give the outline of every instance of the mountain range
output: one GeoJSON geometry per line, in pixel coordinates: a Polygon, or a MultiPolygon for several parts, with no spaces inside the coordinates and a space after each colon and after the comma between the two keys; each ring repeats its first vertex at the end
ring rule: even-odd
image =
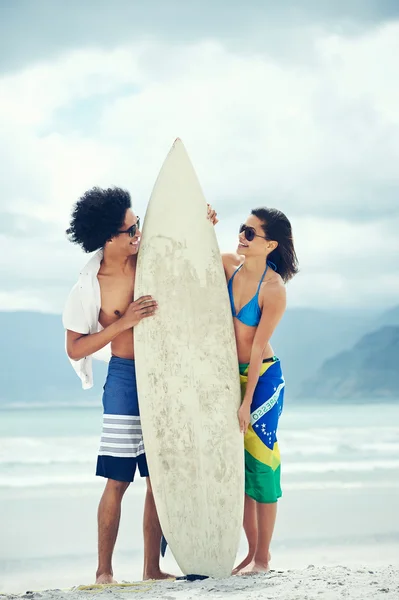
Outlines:
{"type": "Polygon", "coordinates": [[[313,398],[333,400],[346,399],[368,401],[378,398],[395,398],[399,400],[399,326],[384,326],[376,331],[366,334],[348,351],[344,351],[330,359],[326,360],[313,377],[309,378],[303,385],[300,396],[313,398]]]}
{"type": "MultiPolygon", "coordinates": [[[[310,400],[319,398],[335,400],[352,398],[356,399],[399,398],[399,306],[381,314],[351,311],[329,311],[293,308],[287,311],[272,339],[274,350],[281,359],[287,384],[286,397],[310,400]]],[[[1,375],[0,404],[42,402],[78,403],[100,399],[107,365],[94,360],[95,385],[93,389],[83,392],[78,378],[71,367],[64,351],[64,333],[59,315],[30,312],[0,312],[0,329],[2,336],[0,355],[1,375]]]]}

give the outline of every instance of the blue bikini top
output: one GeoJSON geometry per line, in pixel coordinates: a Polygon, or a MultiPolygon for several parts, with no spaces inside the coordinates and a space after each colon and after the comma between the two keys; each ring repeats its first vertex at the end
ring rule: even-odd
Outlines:
{"type": "MultiPolygon", "coordinates": [[[[258,298],[261,285],[267,272],[269,265],[267,262],[266,267],[258,286],[256,293],[250,301],[239,310],[238,314],[236,311],[233,293],[233,280],[238,271],[242,268],[242,264],[237,268],[228,282],[228,289],[232,313],[234,318],[236,318],[245,325],[254,327],[258,325],[261,318],[262,312],[259,306],[258,298]]],[[[274,267],[273,263],[270,263],[270,267],[274,267]]]]}

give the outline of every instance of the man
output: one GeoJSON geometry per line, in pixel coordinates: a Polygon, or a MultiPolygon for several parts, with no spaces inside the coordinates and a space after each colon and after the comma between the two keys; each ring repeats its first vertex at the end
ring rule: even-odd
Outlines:
{"type": "MultiPolygon", "coordinates": [[[[140,240],[140,219],[132,212],[130,194],[119,188],[107,189],[93,188],[85,193],[75,205],[67,234],[72,242],[80,245],[85,252],[96,252],[82,271],[68,298],[63,315],[63,323],[66,330],[66,350],[73,366],[82,381],[83,388],[90,388],[93,384],[91,355],[100,351],[110,351],[111,358],[103,396],[104,413],[102,434],[96,474],[106,478],[107,482],[98,509],[98,565],[95,583],[113,583],[112,557],[119,526],[123,495],[134,478],[137,466],[142,477],[146,477],[147,487],[144,511],[144,560],[143,579],[164,579],[172,576],[162,572],[159,566],[161,530],[150,483],[140,422],[135,373],[133,328],[144,318],[151,318],[156,313],[157,303],[151,296],[143,296],[133,303],[136,266],[140,240]]],[[[213,224],[217,223],[216,213],[208,206],[208,217],[213,224]]]]}
{"type": "Polygon", "coordinates": [[[112,557],[120,520],[122,497],[134,477],[137,466],[142,477],[146,477],[147,485],[144,513],[144,579],[163,579],[171,576],[160,571],[159,558],[161,531],[149,480],[139,415],[134,363],[134,351],[133,328],[144,318],[150,318],[156,313],[157,303],[151,296],[145,296],[132,303],[140,233],[140,221],[131,208],[131,200],[128,192],[118,188],[108,189],[93,188],[84,194],[75,205],[67,234],[72,242],[80,245],[85,252],[97,251],[81,273],[79,280],[70,293],[63,315],[63,323],[66,330],[66,347],[68,355],[85,388],[92,387],[91,355],[109,345],[112,356],[103,395],[104,414],[102,435],[96,474],[108,479],[98,508],[98,566],[95,583],[113,583],[112,557]]]}

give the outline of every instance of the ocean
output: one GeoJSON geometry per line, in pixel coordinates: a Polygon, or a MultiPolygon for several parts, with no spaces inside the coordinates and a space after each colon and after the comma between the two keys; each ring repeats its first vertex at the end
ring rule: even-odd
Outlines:
{"type": "MultiPolygon", "coordinates": [[[[322,402],[312,405],[287,401],[281,421],[279,440],[282,457],[283,497],[279,504],[279,512],[272,550],[272,569],[284,569],[323,564],[384,565],[398,563],[399,550],[399,404],[354,404],[343,401],[338,405],[322,402]]],[[[0,592],[15,592],[76,585],[93,582],[96,565],[96,510],[105,482],[94,475],[102,418],[102,409],[99,403],[84,406],[22,405],[0,408],[0,592]]],[[[136,580],[141,578],[142,548],[141,520],[145,487],[141,479],[130,487],[124,500],[121,525],[114,561],[115,577],[119,580],[136,580]]],[[[179,572],[169,551],[163,565],[168,571],[179,572]]],[[[240,549],[240,556],[246,552],[244,537],[240,549]]]]}

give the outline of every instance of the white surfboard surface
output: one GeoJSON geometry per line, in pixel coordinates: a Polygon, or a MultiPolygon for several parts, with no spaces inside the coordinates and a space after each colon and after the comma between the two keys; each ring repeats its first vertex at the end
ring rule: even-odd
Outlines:
{"type": "Polygon", "coordinates": [[[214,228],[207,218],[207,206],[197,178],[182,142],[176,140],[164,163],[153,190],[145,217],[136,275],[135,297],[151,294],[160,304],[155,317],[145,319],[134,329],[137,382],[139,401],[146,453],[154,495],[162,529],[177,562],[184,574],[195,574],[225,578],[231,573],[238,549],[242,524],[244,495],[244,460],[243,439],[236,414],[240,404],[238,364],[231,312],[224,273],[214,228]]]}

